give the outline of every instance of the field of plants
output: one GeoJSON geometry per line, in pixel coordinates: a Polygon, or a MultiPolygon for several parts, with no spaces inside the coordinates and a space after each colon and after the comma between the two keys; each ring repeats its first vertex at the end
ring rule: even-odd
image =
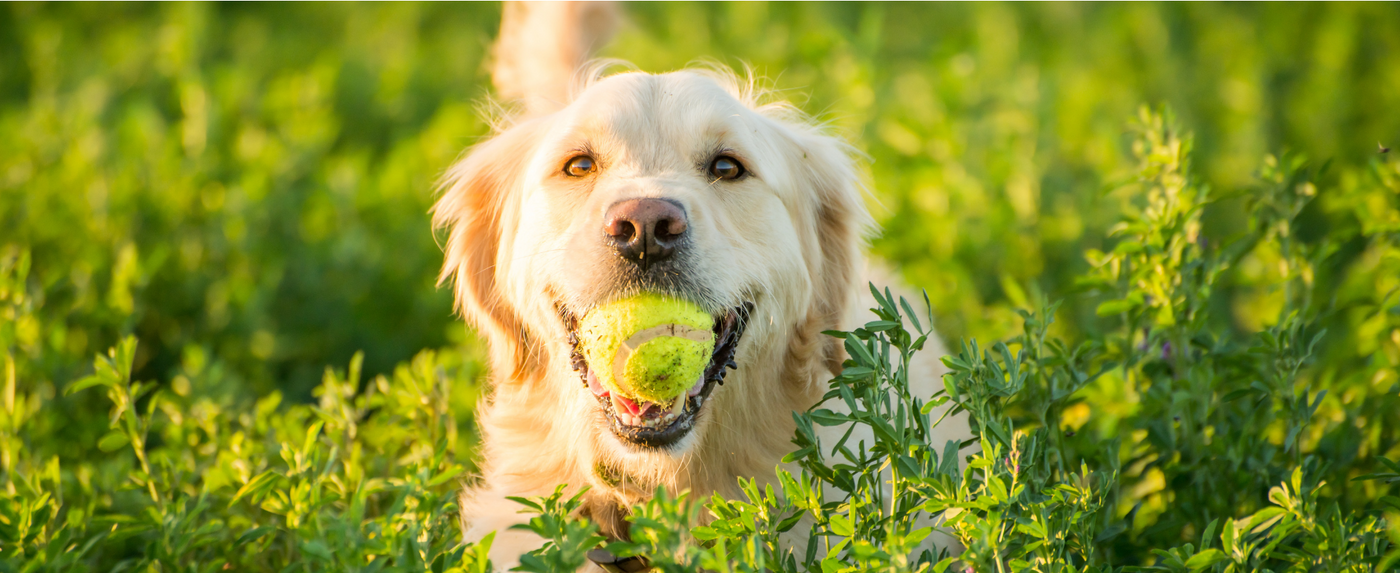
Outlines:
{"type": "MultiPolygon", "coordinates": [[[[705,58],[754,69],[785,96],[851,140],[870,159],[871,206],[883,228],[870,247],[928,295],[927,302],[883,299],[865,328],[841,334],[851,358],[828,397],[854,406],[850,417],[821,408],[800,415],[790,472],[773,484],[751,483],[743,501],[665,495],[634,511],[633,542],[610,547],[617,554],[645,554],[660,571],[1386,571],[1400,569],[1400,9],[1393,4],[650,4],[627,5],[628,21],[604,53],[661,72],[705,58]],[[902,368],[935,326],[953,351],[944,392],[910,396],[902,368]],[[929,443],[932,405],[951,403],[969,412],[977,438],[966,445],[929,443]],[[914,525],[919,514],[941,515],[965,552],[910,554],[930,532],[914,525]],[[873,425],[875,444],[815,444],[811,425],[873,425]],[[816,525],[807,547],[785,548],[776,538],[803,516],[816,525]]],[[[439,174],[490,129],[478,111],[489,91],[485,61],[501,12],[497,4],[7,4],[0,7],[0,571],[489,571],[485,544],[461,545],[454,494],[473,471],[473,406],[486,390],[482,343],[452,315],[450,292],[434,285],[442,256],[427,215],[439,174]]],[[[567,571],[599,542],[592,524],[569,516],[572,500],[561,494],[521,502],[548,544],[526,560],[525,571],[567,571]]]]}

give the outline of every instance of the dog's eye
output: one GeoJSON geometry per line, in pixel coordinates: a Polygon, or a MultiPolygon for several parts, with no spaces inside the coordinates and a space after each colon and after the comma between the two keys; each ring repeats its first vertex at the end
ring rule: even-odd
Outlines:
{"type": "Polygon", "coordinates": [[[596,165],[593,159],[588,156],[584,155],[571,158],[564,168],[564,172],[571,177],[582,177],[588,175],[596,170],[596,165]]]}
{"type": "Polygon", "coordinates": [[[710,164],[709,173],[717,179],[724,180],[734,180],[743,176],[746,172],[741,163],[737,160],[728,156],[719,156],[710,164]]]}

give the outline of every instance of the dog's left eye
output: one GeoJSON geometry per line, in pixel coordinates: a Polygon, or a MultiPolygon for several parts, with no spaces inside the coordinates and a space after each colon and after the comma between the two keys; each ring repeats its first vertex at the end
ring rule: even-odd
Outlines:
{"type": "Polygon", "coordinates": [[[564,172],[568,175],[574,177],[583,177],[596,170],[596,166],[594,161],[590,156],[582,155],[573,158],[568,161],[564,168],[564,172]]]}
{"type": "Polygon", "coordinates": [[[710,174],[717,179],[724,180],[734,180],[743,176],[747,172],[737,159],[727,156],[718,156],[711,164],[709,170],[710,174]]]}

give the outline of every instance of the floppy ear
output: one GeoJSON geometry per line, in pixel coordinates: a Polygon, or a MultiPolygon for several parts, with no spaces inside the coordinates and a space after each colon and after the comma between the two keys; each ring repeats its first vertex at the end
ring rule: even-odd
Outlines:
{"type": "Polygon", "coordinates": [[[455,283],[455,302],[457,310],[489,340],[493,371],[506,380],[518,379],[543,361],[535,345],[531,344],[523,321],[502,295],[499,285],[502,278],[497,265],[503,228],[508,228],[517,215],[508,200],[518,191],[520,175],[535,143],[537,130],[528,124],[515,127],[477,146],[449,170],[441,185],[442,195],[432,209],[434,227],[450,229],[445,248],[445,259],[438,285],[451,281],[455,283]]]}
{"type": "MultiPolygon", "coordinates": [[[[801,162],[807,186],[815,196],[816,204],[814,213],[820,265],[813,278],[814,300],[809,319],[816,321],[814,332],[843,328],[842,322],[856,289],[864,286],[857,284],[862,260],[861,247],[867,234],[874,226],[864,202],[864,186],[854,158],[856,151],[840,140],[811,130],[797,139],[803,155],[801,162]]],[[[815,334],[822,340],[821,356],[826,367],[834,374],[839,374],[845,354],[840,339],[815,334]]]]}

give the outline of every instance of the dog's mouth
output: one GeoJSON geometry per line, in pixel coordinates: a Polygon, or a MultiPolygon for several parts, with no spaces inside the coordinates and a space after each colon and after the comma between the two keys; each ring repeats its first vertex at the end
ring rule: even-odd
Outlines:
{"type": "Polygon", "coordinates": [[[597,378],[580,348],[577,317],[562,305],[556,306],[567,332],[571,350],[571,366],[580,376],[584,387],[596,398],[612,432],[624,442],[647,448],[663,448],[674,444],[687,435],[694,426],[707,399],[716,386],[722,384],[729,370],[736,368],[735,353],[753,307],[752,303],[746,302],[739,306],[728,309],[714,316],[715,347],[701,377],[687,391],[668,404],[635,401],[608,390],[597,378]]]}

